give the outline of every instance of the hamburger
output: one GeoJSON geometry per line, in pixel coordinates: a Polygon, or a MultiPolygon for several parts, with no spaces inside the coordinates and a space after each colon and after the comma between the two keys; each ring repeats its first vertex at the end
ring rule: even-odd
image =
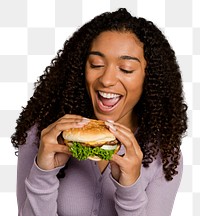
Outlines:
{"type": "Polygon", "coordinates": [[[63,131],[62,135],[65,143],[69,148],[70,152],[71,152],[73,157],[77,158],[79,160],[84,160],[89,159],[97,161],[104,160],[110,160],[113,154],[118,152],[120,148],[120,144],[116,138],[109,130],[105,124],[105,122],[100,120],[90,120],[88,123],[81,128],[73,128],[63,131]]]}

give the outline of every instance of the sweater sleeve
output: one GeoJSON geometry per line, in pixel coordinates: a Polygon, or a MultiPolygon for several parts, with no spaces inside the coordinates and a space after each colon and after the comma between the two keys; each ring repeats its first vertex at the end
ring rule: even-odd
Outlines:
{"type": "Polygon", "coordinates": [[[41,215],[56,216],[57,214],[57,199],[58,193],[59,181],[56,176],[60,169],[61,168],[57,168],[49,171],[45,171],[40,169],[35,162],[35,158],[37,154],[38,149],[35,143],[35,138],[36,138],[33,128],[29,133],[25,144],[19,147],[18,156],[17,179],[17,189],[18,211],[18,215],[23,216],[37,216],[41,215]]]}
{"type": "Polygon", "coordinates": [[[130,186],[124,186],[120,185],[110,174],[111,179],[113,182],[116,188],[116,191],[114,196],[115,202],[115,208],[119,216],[147,216],[146,212],[146,208],[148,200],[148,198],[146,192],[143,187],[141,177],[141,175],[134,184],[130,186]]]}
{"type": "Polygon", "coordinates": [[[59,182],[56,176],[60,168],[48,171],[41,170],[39,167],[38,168],[35,162],[34,163],[29,174],[25,181],[25,188],[27,197],[25,201],[25,204],[21,210],[21,212],[20,216],[33,215],[40,215],[57,216],[57,202],[58,192],[59,182]]]}
{"type": "Polygon", "coordinates": [[[183,161],[181,157],[177,171],[179,173],[174,177],[172,181],[167,181],[164,176],[163,171],[161,165],[157,170],[157,171],[151,180],[145,188],[144,184],[144,180],[142,174],[134,184],[128,187],[125,187],[121,185],[114,179],[110,176],[116,188],[115,197],[114,195],[115,201],[115,207],[118,215],[123,216],[161,216],[159,215],[166,216],[170,216],[171,214],[176,195],[179,187],[182,175],[183,169],[183,161]]]}
{"type": "Polygon", "coordinates": [[[178,168],[177,167],[178,174],[174,176],[173,180],[169,181],[166,180],[163,173],[162,169],[160,169],[157,175],[151,181],[146,189],[146,191],[148,198],[147,210],[148,216],[160,216],[158,215],[166,216],[170,216],[173,208],[173,206],[178,189],[181,181],[183,170],[183,159],[181,155],[178,168]]]}

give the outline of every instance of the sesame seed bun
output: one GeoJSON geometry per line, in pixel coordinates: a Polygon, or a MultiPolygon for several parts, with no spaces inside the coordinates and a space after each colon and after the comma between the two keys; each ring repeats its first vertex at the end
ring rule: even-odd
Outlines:
{"type": "Polygon", "coordinates": [[[63,132],[63,136],[64,140],[68,141],[75,142],[85,143],[85,145],[90,146],[100,146],[104,144],[104,143],[108,143],[116,140],[115,136],[109,131],[104,122],[105,121],[97,120],[91,120],[88,124],[84,125],[82,128],[72,128],[63,132]]]}

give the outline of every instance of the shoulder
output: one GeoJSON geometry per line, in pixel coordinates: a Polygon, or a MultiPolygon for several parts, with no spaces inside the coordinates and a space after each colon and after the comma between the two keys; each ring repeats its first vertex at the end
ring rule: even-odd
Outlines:
{"type": "Polygon", "coordinates": [[[37,135],[38,131],[38,127],[36,123],[35,125],[32,126],[27,132],[26,142],[23,145],[19,145],[19,150],[24,149],[22,148],[27,148],[31,147],[38,148],[39,140],[38,136],[37,135]]]}
{"type": "MultiPolygon", "coordinates": [[[[156,179],[162,178],[165,179],[165,175],[163,170],[163,166],[162,159],[160,154],[158,154],[156,158],[150,165],[149,163],[149,167],[142,167],[142,174],[144,178],[147,182],[150,182],[156,179]]],[[[179,172],[174,176],[174,179],[178,179],[180,180],[182,176],[183,170],[183,157],[181,152],[180,154],[179,165],[178,165],[176,170],[179,172]]]]}

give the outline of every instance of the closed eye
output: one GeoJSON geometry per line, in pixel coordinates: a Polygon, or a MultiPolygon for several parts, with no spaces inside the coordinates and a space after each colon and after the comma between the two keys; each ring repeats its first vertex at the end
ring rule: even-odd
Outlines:
{"type": "Polygon", "coordinates": [[[121,68],[120,69],[121,71],[125,73],[131,73],[135,71],[133,70],[128,70],[121,68]]]}
{"type": "Polygon", "coordinates": [[[90,67],[93,68],[100,68],[105,66],[103,65],[97,65],[91,64],[90,67]]]}

